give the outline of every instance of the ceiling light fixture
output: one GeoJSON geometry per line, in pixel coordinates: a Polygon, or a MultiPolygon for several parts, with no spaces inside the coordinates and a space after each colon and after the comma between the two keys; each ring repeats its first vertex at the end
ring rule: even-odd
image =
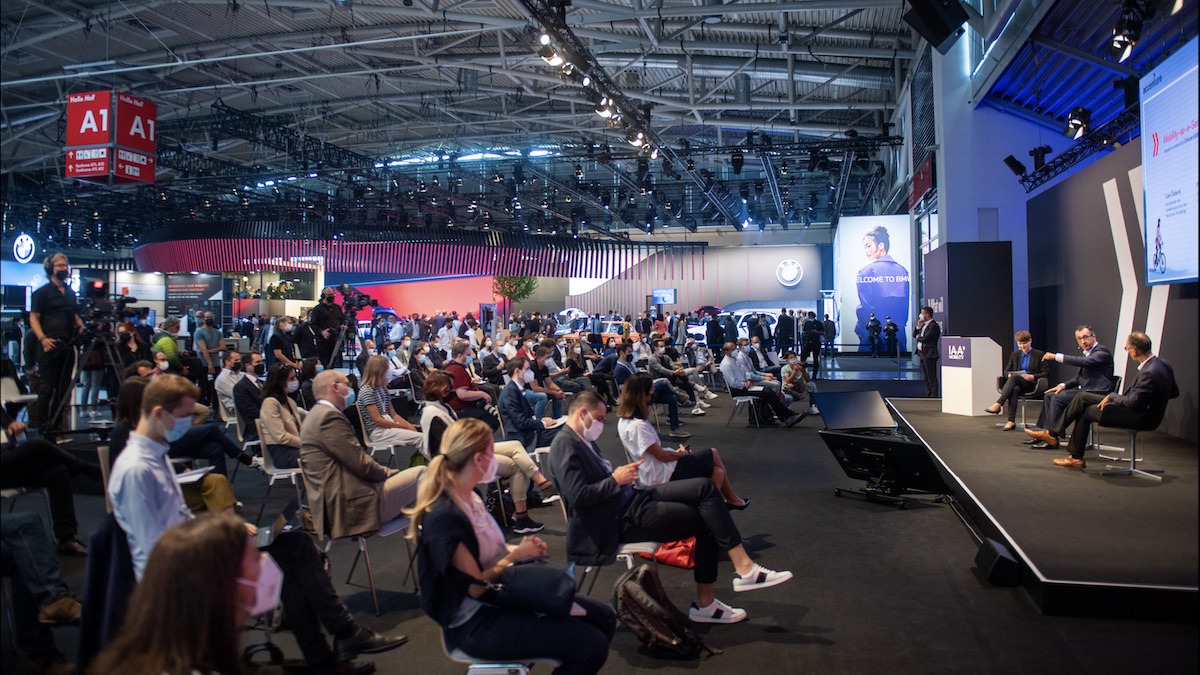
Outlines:
{"type": "Polygon", "coordinates": [[[1071,136],[1073,140],[1077,140],[1083,136],[1087,131],[1090,120],[1091,110],[1078,106],[1073,109],[1068,117],[1067,125],[1063,132],[1067,135],[1071,136]]]}

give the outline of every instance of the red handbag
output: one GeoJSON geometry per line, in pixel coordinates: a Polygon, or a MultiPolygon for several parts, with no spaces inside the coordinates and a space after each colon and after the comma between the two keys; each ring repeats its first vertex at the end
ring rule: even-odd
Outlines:
{"type": "Polygon", "coordinates": [[[694,536],[682,540],[662,543],[653,555],[642,553],[642,557],[654,560],[659,563],[691,570],[695,565],[695,552],[696,540],[694,536]]]}

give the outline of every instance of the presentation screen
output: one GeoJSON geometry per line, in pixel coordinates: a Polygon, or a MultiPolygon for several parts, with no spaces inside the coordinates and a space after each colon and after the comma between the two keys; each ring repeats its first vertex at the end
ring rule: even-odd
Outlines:
{"type": "Polygon", "coordinates": [[[840,219],[835,240],[835,284],[841,304],[839,335],[837,341],[842,351],[872,353],[871,316],[880,323],[875,338],[878,353],[893,353],[896,348],[901,352],[909,351],[908,338],[912,330],[909,314],[912,301],[913,284],[910,274],[913,262],[913,250],[909,215],[848,217],[840,219]],[[897,346],[889,348],[883,330],[889,316],[896,325],[897,346]]]}
{"type": "Polygon", "coordinates": [[[1140,79],[1140,89],[1143,175],[1144,179],[1145,244],[1147,284],[1193,282],[1199,279],[1197,219],[1200,215],[1197,181],[1198,92],[1197,87],[1197,48],[1199,37],[1194,39],[1140,79]]]}
{"type": "Polygon", "coordinates": [[[656,288],[652,290],[652,304],[657,305],[671,305],[676,304],[676,289],[672,288],[656,288]]]}

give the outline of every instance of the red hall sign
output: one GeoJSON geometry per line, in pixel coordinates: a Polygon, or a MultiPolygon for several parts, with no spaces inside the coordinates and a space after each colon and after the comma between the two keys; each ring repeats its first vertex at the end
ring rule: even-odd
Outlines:
{"type": "Polygon", "coordinates": [[[111,142],[110,120],[111,92],[106,91],[69,94],[67,108],[67,134],[66,143],[68,147],[106,144],[111,142]]]}
{"type": "Polygon", "coordinates": [[[116,111],[116,145],[151,155],[156,154],[156,104],[122,93],[118,93],[116,111]]]}

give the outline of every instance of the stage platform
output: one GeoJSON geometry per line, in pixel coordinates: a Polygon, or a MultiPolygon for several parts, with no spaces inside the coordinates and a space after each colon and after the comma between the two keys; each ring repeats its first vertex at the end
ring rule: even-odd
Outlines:
{"type": "MultiPolygon", "coordinates": [[[[893,398],[888,402],[933,454],[953,495],[981,534],[1006,544],[1022,566],[1022,582],[1044,613],[1196,621],[1197,615],[1198,546],[1198,446],[1157,432],[1138,436],[1143,467],[1164,470],[1162,482],[1133,477],[1100,475],[1110,463],[1088,452],[1086,470],[1070,469],[1054,465],[1051,459],[1068,455],[1065,449],[1035,450],[1021,443],[1029,437],[1019,430],[1002,432],[994,424],[1004,416],[968,417],[943,414],[938,400],[893,398]]],[[[1124,431],[1105,429],[1101,434],[1106,444],[1125,446],[1129,438],[1124,431]]]]}

